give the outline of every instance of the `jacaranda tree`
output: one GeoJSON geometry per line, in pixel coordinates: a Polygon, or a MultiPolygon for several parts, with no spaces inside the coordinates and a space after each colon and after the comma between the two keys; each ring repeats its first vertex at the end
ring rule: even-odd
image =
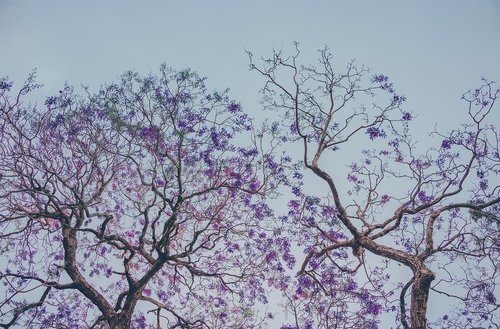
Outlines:
{"type": "Polygon", "coordinates": [[[500,92],[491,81],[483,80],[481,87],[463,94],[464,109],[469,120],[450,132],[431,132],[436,145],[432,147],[411,137],[410,130],[414,114],[404,109],[405,97],[398,94],[386,75],[370,75],[367,69],[350,62],[345,70],[339,71],[333,66],[331,53],[326,48],[320,51],[317,66],[300,65],[300,52],[297,43],[294,52],[290,57],[278,51],[256,63],[250,53],[250,69],[264,77],[263,100],[266,108],[282,116],[272,130],[284,141],[301,144],[303,165],[309,175],[303,186],[292,186],[293,199],[289,201],[289,213],[279,218],[305,252],[294,286],[284,287],[288,311],[292,316],[292,324],[282,328],[377,328],[375,316],[394,311],[396,327],[423,329],[432,324],[427,319],[428,298],[435,298],[455,307],[434,321],[437,326],[444,328],[498,328],[499,319],[499,305],[495,296],[498,292],[500,235],[499,228],[500,198],[500,134],[490,119],[500,92]],[[315,183],[324,185],[325,194],[320,192],[315,183]]]}
{"type": "Polygon", "coordinates": [[[208,92],[203,79],[190,70],[174,71],[162,66],[157,76],[126,72],[120,82],[104,86],[95,94],[86,89],[80,95],[68,86],[38,105],[28,102],[37,86],[33,75],[17,90],[6,77],[0,81],[0,328],[268,328],[270,317],[259,304],[267,304],[269,287],[282,293],[284,310],[270,310],[288,317],[282,329],[377,328],[381,321],[395,323],[396,327],[423,329],[433,325],[445,328],[494,327],[498,321],[498,291],[500,184],[500,136],[490,120],[499,92],[488,79],[477,89],[463,95],[468,122],[449,132],[433,131],[429,142],[419,142],[410,134],[415,115],[404,108],[404,100],[385,75],[369,75],[368,70],[351,62],[345,71],[337,72],[327,48],[320,51],[318,66],[302,66],[299,62],[299,47],[290,57],[276,51],[272,57],[249,67],[264,77],[263,102],[271,118],[258,130],[226,92],[208,92]],[[455,307],[428,322],[427,311],[429,299],[443,301],[455,307]],[[269,206],[269,198],[281,195],[278,201],[274,212],[269,206]]]}
{"type": "Polygon", "coordinates": [[[287,253],[287,244],[278,234],[266,229],[265,220],[272,214],[262,196],[269,197],[278,184],[286,179],[280,162],[264,151],[263,136],[255,132],[239,104],[229,99],[226,92],[207,92],[204,79],[189,70],[176,72],[162,66],[159,76],[141,77],[131,71],[123,75],[120,82],[103,87],[95,95],[86,90],[80,97],[68,85],[55,96],[48,97],[43,105],[27,103],[30,92],[37,87],[33,75],[16,91],[8,78],[0,80],[0,279],[0,328],[258,328],[264,326],[265,314],[259,314],[253,306],[257,300],[266,303],[266,296],[263,284],[265,269],[280,268],[282,259],[266,260],[263,252],[287,253]]]}

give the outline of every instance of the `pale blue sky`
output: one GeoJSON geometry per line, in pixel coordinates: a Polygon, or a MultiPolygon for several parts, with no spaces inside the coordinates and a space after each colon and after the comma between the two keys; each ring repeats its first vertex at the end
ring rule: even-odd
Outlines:
{"type": "Polygon", "coordinates": [[[190,67],[209,77],[209,86],[220,89],[231,87],[233,97],[240,100],[248,111],[257,116],[260,111],[256,91],[262,85],[259,77],[248,72],[244,49],[252,50],[256,55],[269,54],[272,48],[288,48],[293,40],[301,41],[305,61],[314,62],[315,50],[327,43],[331,48],[341,69],[349,59],[355,58],[360,63],[370,66],[374,72],[388,74],[396,84],[396,88],[408,97],[408,108],[423,117],[423,122],[435,121],[442,122],[461,109],[454,107],[462,91],[477,86],[482,75],[494,80],[500,80],[500,0],[465,1],[461,0],[433,1],[293,1],[289,0],[273,1],[121,1],[117,0],[97,1],[49,1],[0,0],[0,74],[9,76],[16,81],[25,78],[32,68],[37,67],[39,80],[46,86],[46,93],[57,91],[65,81],[76,85],[83,84],[95,87],[115,79],[126,69],[135,69],[142,73],[156,71],[162,61],[177,69],[190,67]]]}
{"type": "MultiPolygon", "coordinates": [[[[99,85],[114,80],[125,70],[133,69],[145,74],[156,71],[162,62],[176,69],[191,68],[208,77],[209,88],[231,88],[231,96],[241,101],[245,109],[253,116],[262,116],[257,90],[263,85],[260,77],[248,71],[248,62],[244,49],[250,50],[257,56],[270,54],[272,48],[288,50],[294,40],[301,42],[305,62],[314,63],[317,49],[329,44],[340,69],[352,58],[372,68],[373,73],[384,73],[392,79],[397,90],[408,97],[406,108],[419,116],[415,124],[422,134],[432,129],[435,123],[443,129],[451,128],[465,116],[465,108],[459,100],[461,93],[480,84],[480,76],[500,81],[500,0],[386,1],[309,1],[275,0],[233,1],[226,0],[198,1],[136,1],[0,0],[0,76],[6,75],[18,82],[24,79],[34,67],[38,67],[38,80],[45,85],[44,94],[55,94],[67,80],[72,85],[89,85],[95,90],[99,85]]],[[[500,112],[492,116],[493,123],[500,123],[500,112]]]]}

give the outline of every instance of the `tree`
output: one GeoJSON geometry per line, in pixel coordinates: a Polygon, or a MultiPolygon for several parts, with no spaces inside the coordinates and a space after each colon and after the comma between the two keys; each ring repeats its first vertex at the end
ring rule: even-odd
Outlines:
{"type": "Polygon", "coordinates": [[[176,72],[162,65],[159,75],[142,77],[133,72],[124,73],[119,84],[109,84],[93,95],[86,89],[86,96],[78,96],[69,85],[45,101],[44,107],[23,103],[28,94],[37,87],[33,73],[17,93],[11,92],[13,84],[6,78],[0,80],[0,230],[2,298],[0,306],[0,327],[51,328],[258,328],[264,325],[264,318],[253,307],[256,301],[267,301],[263,285],[265,269],[279,261],[270,262],[261,257],[265,241],[274,238],[264,224],[272,213],[262,196],[270,197],[278,183],[284,180],[283,171],[269,170],[281,164],[269,153],[264,153],[262,139],[253,130],[250,119],[243,113],[239,104],[229,99],[226,92],[208,92],[203,78],[188,70],[176,72]]]}
{"type": "Polygon", "coordinates": [[[285,311],[291,314],[294,323],[281,328],[376,328],[383,313],[394,312],[399,327],[418,329],[432,325],[427,319],[428,298],[449,298],[457,303],[456,314],[443,314],[433,323],[443,327],[495,326],[498,319],[497,289],[499,256],[499,133],[488,121],[500,91],[488,79],[477,89],[463,95],[470,121],[447,133],[432,132],[438,146],[423,148],[410,134],[414,114],[404,110],[404,100],[385,75],[370,76],[367,69],[350,62],[345,72],[336,72],[328,49],[321,49],[318,67],[299,65],[300,52],[297,44],[293,55],[288,57],[277,51],[256,66],[250,54],[251,69],[265,77],[264,106],[281,117],[257,131],[239,104],[229,98],[227,92],[207,92],[205,79],[188,70],[176,72],[162,65],[159,75],[142,77],[132,71],[124,74],[119,83],[107,85],[94,95],[86,89],[81,97],[69,86],[45,100],[43,107],[26,103],[30,93],[38,87],[32,74],[17,93],[8,79],[0,79],[0,282],[0,328],[266,328],[268,314],[260,313],[256,303],[267,303],[267,285],[283,293],[285,311]],[[290,187],[287,214],[276,216],[266,201],[286,191],[290,187]],[[292,161],[295,143],[301,144],[300,167],[292,161]],[[365,145],[357,162],[351,160],[357,145],[365,145]],[[288,274],[300,258],[295,281],[288,274]],[[316,187],[322,181],[326,193],[316,187]],[[306,256],[298,256],[301,247],[306,256]]]}
{"type": "Polygon", "coordinates": [[[323,183],[328,193],[307,195],[307,185],[294,187],[289,213],[281,218],[298,236],[297,240],[306,252],[295,286],[288,292],[288,308],[295,320],[295,324],[285,328],[377,327],[366,315],[379,315],[384,307],[388,311],[397,311],[398,327],[418,329],[427,328],[427,308],[429,297],[445,296],[459,304],[455,315],[444,314],[435,324],[445,327],[497,327],[499,305],[495,295],[498,291],[500,184],[498,178],[500,162],[500,136],[498,130],[488,121],[500,92],[493,83],[484,79],[480,87],[463,95],[469,121],[449,133],[433,132],[433,136],[439,140],[437,147],[423,147],[410,135],[410,124],[414,116],[403,109],[405,97],[398,94],[386,75],[374,75],[367,79],[369,71],[352,61],[342,73],[335,69],[328,48],[321,49],[317,66],[301,66],[299,46],[295,43],[295,51],[290,57],[275,51],[271,57],[255,62],[250,52],[250,69],[264,77],[263,100],[266,108],[281,115],[279,129],[283,140],[302,145],[302,162],[305,169],[323,183]],[[360,161],[351,162],[352,151],[365,144],[360,161]],[[404,276],[399,267],[411,270],[409,280],[404,282],[391,272],[404,276]],[[393,297],[396,286],[400,292],[393,297]]]}

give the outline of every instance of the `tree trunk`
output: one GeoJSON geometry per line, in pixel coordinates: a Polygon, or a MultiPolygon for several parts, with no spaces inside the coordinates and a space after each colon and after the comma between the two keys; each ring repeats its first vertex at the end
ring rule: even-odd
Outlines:
{"type": "Polygon", "coordinates": [[[415,272],[414,281],[412,286],[411,297],[411,306],[410,313],[411,329],[426,329],[426,316],[427,306],[431,282],[435,279],[435,274],[426,268],[422,268],[415,272]]]}
{"type": "Polygon", "coordinates": [[[122,314],[117,314],[117,315],[109,319],[108,322],[110,326],[111,329],[130,329],[131,325],[131,317],[125,316],[122,314]]]}

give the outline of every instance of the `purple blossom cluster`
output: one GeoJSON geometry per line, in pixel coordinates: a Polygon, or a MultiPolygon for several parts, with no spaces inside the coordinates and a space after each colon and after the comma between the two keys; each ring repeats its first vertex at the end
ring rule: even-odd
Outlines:
{"type": "Polygon", "coordinates": [[[241,112],[241,105],[233,102],[234,103],[232,103],[228,106],[228,110],[229,112],[234,114],[237,113],[241,112]]]}
{"type": "Polygon", "coordinates": [[[413,118],[411,114],[412,113],[406,112],[404,112],[402,118],[403,121],[411,121],[413,118]]]}
{"type": "Polygon", "coordinates": [[[383,129],[376,127],[369,127],[366,131],[366,133],[372,141],[378,138],[383,138],[387,137],[387,135],[383,129]]]}
{"type": "Polygon", "coordinates": [[[3,77],[0,81],[0,90],[5,91],[10,91],[13,85],[13,83],[8,81],[4,78],[3,77]]]}
{"type": "Polygon", "coordinates": [[[372,83],[375,83],[379,85],[382,90],[385,90],[389,92],[390,93],[394,93],[394,91],[393,84],[389,82],[389,78],[387,76],[383,75],[374,75],[372,79],[372,83]]]}
{"type": "Polygon", "coordinates": [[[446,139],[442,141],[441,146],[442,149],[449,150],[451,148],[452,144],[450,140],[446,139]]]}
{"type": "Polygon", "coordinates": [[[431,203],[434,198],[430,195],[427,195],[425,191],[419,191],[417,195],[419,201],[423,204],[429,203],[430,201],[431,203]]]}
{"type": "Polygon", "coordinates": [[[388,203],[389,202],[391,198],[387,194],[383,194],[385,195],[382,195],[381,199],[381,203],[384,204],[388,203]]]}
{"type": "Polygon", "coordinates": [[[139,135],[139,136],[145,140],[150,141],[154,141],[158,138],[159,134],[159,130],[158,127],[154,126],[148,126],[150,127],[145,127],[140,130],[139,135]]]}
{"type": "Polygon", "coordinates": [[[48,97],[47,97],[44,104],[48,107],[52,107],[52,106],[56,105],[58,98],[55,96],[50,96],[48,97]]]}

